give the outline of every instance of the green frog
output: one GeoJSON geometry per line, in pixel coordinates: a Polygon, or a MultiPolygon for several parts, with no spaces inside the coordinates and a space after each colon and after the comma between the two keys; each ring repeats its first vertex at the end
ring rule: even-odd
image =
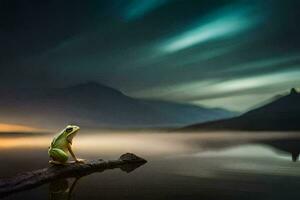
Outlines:
{"type": "Polygon", "coordinates": [[[53,159],[49,161],[49,163],[54,164],[66,164],[69,158],[68,153],[70,153],[76,163],[84,163],[84,159],[78,159],[75,155],[72,149],[72,141],[75,136],[80,129],[80,127],[73,125],[69,125],[59,133],[53,140],[50,147],[49,148],[48,153],[50,157],[53,159]]]}

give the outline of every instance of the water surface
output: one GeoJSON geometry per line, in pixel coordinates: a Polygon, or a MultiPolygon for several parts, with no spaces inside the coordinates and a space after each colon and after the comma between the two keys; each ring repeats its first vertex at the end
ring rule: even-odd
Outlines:
{"type": "MultiPolygon", "coordinates": [[[[148,160],[148,163],[129,173],[124,172],[118,169],[93,174],[76,180],[73,178],[60,180],[29,190],[2,197],[6,199],[107,199],[284,199],[297,197],[300,184],[300,164],[296,160],[300,150],[300,133],[271,132],[253,133],[242,132],[202,133],[131,132],[127,131],[118,132],[106,131],[83,131],[78,134],[73,143],[75,153],[81,158],[90,159],[102,158],[107,159],[115,159],[125,152],[132,152],[148,160]]],[[[48,166],[47,148],[53,136],[44,134],[28,135],[20,134],[16,135],[2,134],[0,138],[0,177],[9,177],[25,171],[34,170],[48,166]]]]}

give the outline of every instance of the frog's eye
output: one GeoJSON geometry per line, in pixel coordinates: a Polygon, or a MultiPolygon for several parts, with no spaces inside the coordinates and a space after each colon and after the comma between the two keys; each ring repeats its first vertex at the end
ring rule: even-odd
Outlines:
{"type": "Polygon", "coordinates": [[[71,133],[73,130],[73,128],[67,128],[66,131],[67,133],[71,133]]]}

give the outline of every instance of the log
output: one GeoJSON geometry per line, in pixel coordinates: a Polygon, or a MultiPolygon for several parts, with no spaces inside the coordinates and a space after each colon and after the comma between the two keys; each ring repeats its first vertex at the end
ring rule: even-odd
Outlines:
{"type": "Polygon", "coordinates": [[[37,186],[54,181],[58,179],[76,177],[76,178],[88,175],[95,172],[102,172],[109,169],[114,169],[119,168],[123,171],[128,173],[139,167],[147,162],[145,159],[139,157],[134,154],[130,153],[122,154],[119,159],[115,160],[111,160],[105,161],[101,159],[86,162],[85,164],[79,163],[75,163],[64,165],[53,165],[49,167],[41,169],[20,174],[10,178],[0,179],[0,197],[6,196],[13,193],[37,187],[37,186]]]}

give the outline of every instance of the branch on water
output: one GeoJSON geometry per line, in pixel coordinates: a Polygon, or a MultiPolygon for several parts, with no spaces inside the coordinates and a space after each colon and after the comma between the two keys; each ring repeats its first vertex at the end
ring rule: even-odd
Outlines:
{"type": "Polygon", "coordinates": [[[118,160],[113,160],[105,161],[101,159],[90,161],[83,164],[76,163],[65,165],[54,165],[47,168],[37,170],[24,173],[11,178],[0,179],[0,196],[5,196],[12,193],[24,190],[33,188],[52,181],[63,178],[77,177],[81,177],[96,172],[101,172],[110,169],[120,168],[123,172],[124,171],[128,173],[139,167],[147,162],[145,159],[139,157],[134,154],[130,153],[126,153],[121,156],[118,160]]]}

